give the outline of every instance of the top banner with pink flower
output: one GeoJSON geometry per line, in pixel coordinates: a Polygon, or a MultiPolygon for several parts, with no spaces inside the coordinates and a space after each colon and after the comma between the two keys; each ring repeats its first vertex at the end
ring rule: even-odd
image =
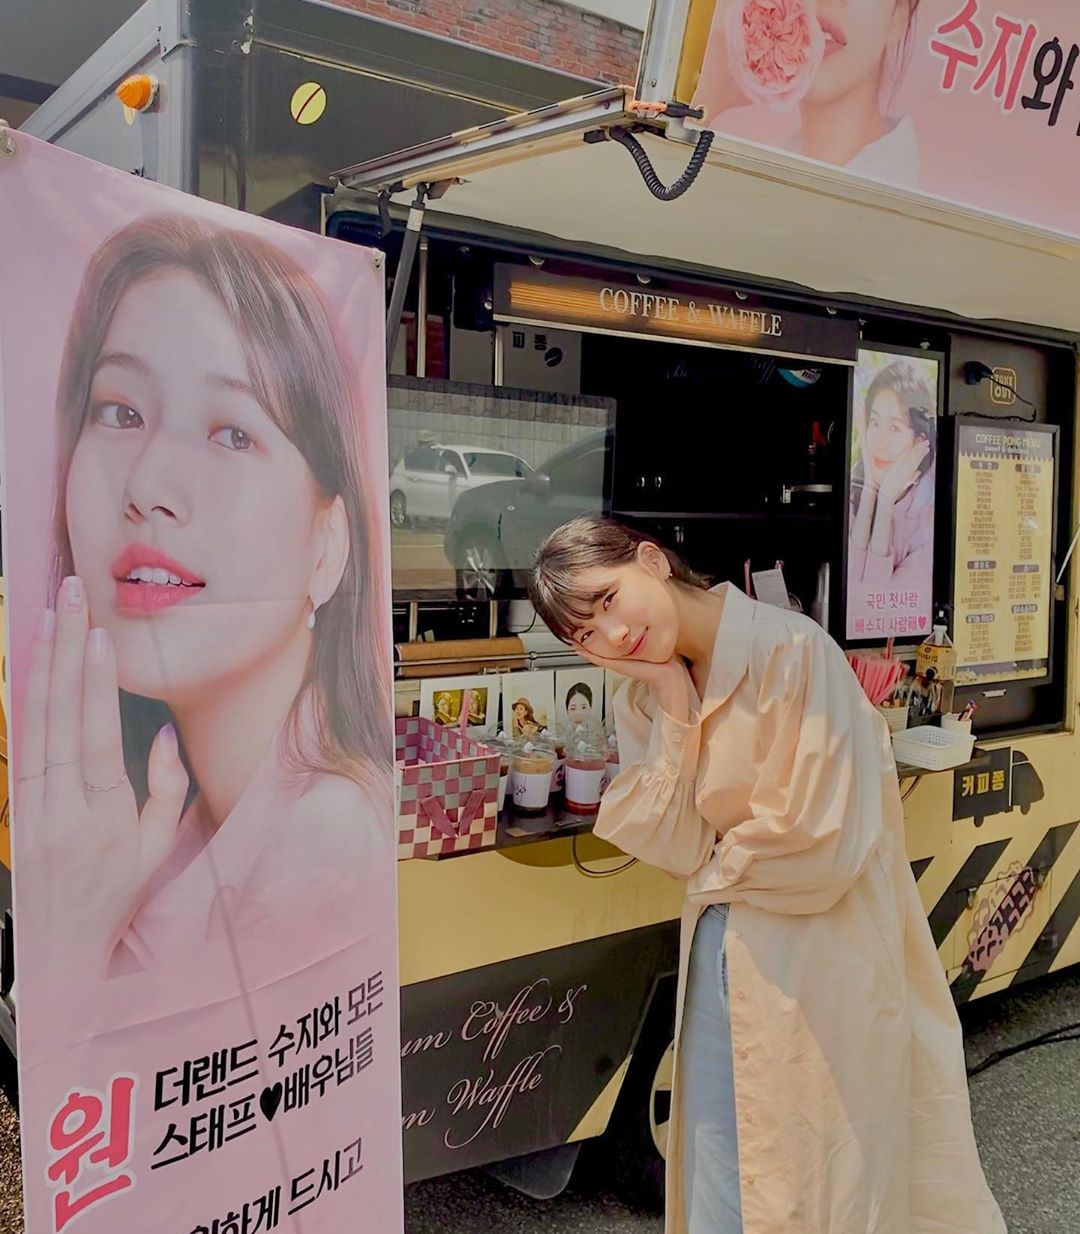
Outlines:
{"type": "Polygon", "coordinates": [[[718,133],[749,140],[888,184],[1080,238],[1080,218],[1075,209],[1080,173],[1080,7],[1072,0],[1031,0],[1020,6],[990,0],[717,0],[692,102],[706,111],[700,124],[718,133]]]}

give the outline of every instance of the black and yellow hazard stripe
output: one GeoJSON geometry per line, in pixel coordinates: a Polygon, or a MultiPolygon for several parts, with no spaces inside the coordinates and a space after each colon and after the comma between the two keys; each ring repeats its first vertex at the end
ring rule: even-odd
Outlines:
{"type": "MultiPolygon", "coordinates": [[[[1038,877],[1031,881],[1031,888],[1038,886],[1052,867],[1079,824],[1073,822],[1053,827],[1048,830],[1023,867],[1017,878],[1018,882],[1034,874],[1038,877]]],[[[988,971],[978,971],[969,958],[965,958],[961,971],[952,983],[951,987],[956,1003],[962,1003],[970,1000],[988,971]]],[[[1040,958],[1044,952],[1036,952],[1040,958]]],[[[1036,940],[1035,949],[1040,946],[1036,940]]]]}
{"type": "Polygon", "coordinates": [[[967,907],[969,891],[985,883],[1011,842],[1007,838],[981,844],[973,849],[947,888],[928,915],[929,922],[935,944],[940,950],[967,907]]]}
{"type": "MultiPolygon", "coordinates": [[[[1047,975],[1080,921],[1080,870],[1071,869],[1074,860],[1066,861],[1065,884],[1055,883],[1047,877],[1073,839],[1080,823],[1072,822],[1049,828],[1032,851],[1016,853],[1022,840],[1020,835],[975,845],[927,914],[935,944],[942,951],[970,908],[972,892],[995,879],[995,872],[1005,865],[1016,874],[1007,891],[1015,885],[1017,894],[1023,894],[1054,895],[1054,908],[1008,982],[1014,985],[1047,975]]],[[[984,980],[994,975],[992,962],[982,972],[967,954],[962,963],[943,954],[943,964],[955,973],[950,987],[958,1004],[976,997],[984,980]]],[[[910,861],[915,882],[922,882],[935,869],[943,880],[948,872],[941,866],[948,856],[941,854],[910,861]]],[[[1002,944],[1020,929],[1010,930],[1007,919],[1000,924],[1002,944]]],[[[1000,979],[1010,974],[999,972],[993,988],[1000,988],[1000,979]]],[[[1076,843],[1069,851],[1076,857],[1076,843]]],[[[954,938],[953,946],[961,946],[954,938]]]]}
{"type": "Polygon", "coordinates": [[[1054,908],[1044,928],[1034,942],[1021,966],[1017,971],[1011,984],[1017,984],[1045,976],[1051,969],[1058,954],[1068,941],[1080,917],[1080,871],[1069,884],[1054,908]]]}

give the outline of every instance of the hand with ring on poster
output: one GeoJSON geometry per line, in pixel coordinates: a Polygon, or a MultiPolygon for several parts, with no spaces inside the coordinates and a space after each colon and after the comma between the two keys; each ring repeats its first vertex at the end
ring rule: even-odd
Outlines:
{"type": "Polygon", "coordinates": [[[189,778],[180,758],[175,730],[168,724],[158,732],[150,752],[148,770],[149,796],[141,812],[125,772],[115,651],[105,629],[88,630],[88,608],[81,579],[65,578],[58,595],[57,612],[47,611],[32,652],[23,719],[16,821],[19,830],[20,918],[27,937],[63,939],[53,952],[80,983],[104,978],[111,954],[133,915],[146,884],[172,850],[187,791],[189,778]]]}
{"type": "Polygon", "coordinates": [[[880,499],[896,503],[919,478],[921,466],[929,454],[930,447],[926,437],[920,437],[908,450],[876,475],[880,499]]]}

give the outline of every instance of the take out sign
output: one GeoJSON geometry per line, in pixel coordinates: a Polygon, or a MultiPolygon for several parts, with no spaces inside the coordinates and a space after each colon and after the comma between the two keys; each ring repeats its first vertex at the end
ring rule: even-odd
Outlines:
{"type": "Polygon", "coordinates": [[[526,266],[500,264],[495,269],[494,319],[501,322],[530,325],[558,325],[588,332],[626,334],[644,338],[667,338],[697,345],[770,352],[779,355],[853,363],[858,339],[858,323],[831,316],[818,317],[761,303],[756,297],[725,293],[719,289],[671,287],[655,291],[647,285],[625,284],[601,279],[553,274],[526,266]]]}

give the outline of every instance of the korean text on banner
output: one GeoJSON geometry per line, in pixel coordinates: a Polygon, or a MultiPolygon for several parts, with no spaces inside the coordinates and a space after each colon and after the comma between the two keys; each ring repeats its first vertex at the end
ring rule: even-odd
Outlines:
{"type": "Polygon", "coordinates": [[[402,1229],[397,971],[382,280],[371,252],[276,226],[100,166],[18,134],[16,154],[0,165],[0,232],[8,238],[0,299],[9,672],[12,700],[17,1011],[27,1234],[209,1234],[226,1229],[391,1234],[402,1229]]]}

